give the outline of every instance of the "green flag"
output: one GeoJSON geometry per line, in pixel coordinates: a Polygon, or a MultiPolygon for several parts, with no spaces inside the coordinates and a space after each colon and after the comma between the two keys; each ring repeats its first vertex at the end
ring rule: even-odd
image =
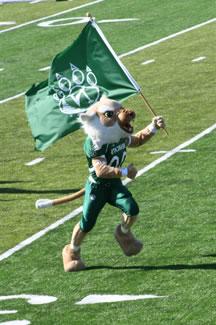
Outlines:
{"type": "Polygon", "coordinates": [[[26,93],[26,112],[33,136],[36,142],[36,149],[40,150],[44,150],[58,139],[78,129],[80,125],[78,121],[79,113],[87,110],[89,106],[98,101],[103,94],[112,99],[121,101],[140,91],[140,87],[133,78],[117,56],[100,29],[94,20],[90,20],[86,25],[72,45],[56,55],[52,63],[48,80],[32,86],[26,93]]]}

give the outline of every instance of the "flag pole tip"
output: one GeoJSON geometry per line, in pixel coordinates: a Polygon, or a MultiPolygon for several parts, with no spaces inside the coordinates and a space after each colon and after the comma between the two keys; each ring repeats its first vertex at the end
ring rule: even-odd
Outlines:
{"type": "Polygon", "coordinates": [[[86,15],[89,19],[90,17],[90,20],[93,20],[93,18],[91,14],[92,13],[87,12],[86,15]]]}

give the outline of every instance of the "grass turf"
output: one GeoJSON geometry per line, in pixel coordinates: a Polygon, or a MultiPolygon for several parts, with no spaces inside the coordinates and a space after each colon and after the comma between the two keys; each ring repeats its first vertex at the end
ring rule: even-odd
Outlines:
{"type": "MultiPolygon", "coordinates": [[[[104,210],[95,229],[83,246],[83,254],[89,267],[87,271],[71,275],[62,272],[61,249],[70,238],[71,230],[76,220],[69,222],[1,263],[0,282],[0,295],[25,293],[55,295],[58,299],[57,303],[41,306],[32,306],[21,300],[1,302],[0,309],[18,309],[19,318],[28,319],[34,324],[84,324],[90,320],[92,324],[140,324],[144,322],[151,324],[214,324],[214,277],[215,261],[214,238],[215,230],[214,213],[215,209],[214,148],[215,132],[192,146],[197,152],[188,154],[180,153],[128,186],[139,202],[142,213],[135,230],[138,236],[144,239],[145,248],[142,254],[131,259],[124,257],[117,246],[113,244],[113,230],[118,218],[117,211],[109,207],[104,210]],[[73,304],[90,293],[136,294],[150,293],[169,296],[164,299],[82,306],[73,304]]],[[[1,105],[1,151],[0,164],[2,172],[0,183],[0,252],[7,250],[22,240],[60,218],[81,204],[81,200],[54,209],[38,211],[34,208],[35,200],[42,197],[51,198],[73,192],[83,186],[88,171],[82,149],[84,135],[79,131],[65,138],[42,154],[33,150],[33,143],[24,112],[24,104],[21,98],[1,105]],[[47,157],[41,164],[28,168],[25,163],[39,156],[47,157]]],[[[169,137],[159,134],[145,147],[128,152],[127,162],[134,162],[139,169],[156,158],[148,153],[152,150],[169,150],[188,139],[215,122],[214,105],[214,69],[215,59],[213,46],[215,37],[214,23],[123,59],[129,70],[142,87],[145,94],[157,111],[165,116],[168,125],[169,137]],[[192,58],[206,55],[206,60],[199,63],[191,63],[192,58]],[[140,65],[144,60],[155,58],[155,63],[145,66],[140,65]]],[[[214,1],[192,1],[157,1],[133,2],[133,7],[125,5],[124,1],[106,1],[94,7],[93,13],[98,19],[113,18],[130,17],[141,18],[138,22],[101,26],[117,53],[121,53],[212,18],[214,1]]],[[[49,65],[52,57],[70,43],[79,33],[81,26],[61,28],[43,29],[34,25],[1,35],[1,66],[6,69],[1,72],[1,99],[14,95],[26,89],[31,83],[44,79],[45,74],[37,71],[40,67],[49,65]]],[[[74,5],[83,4],[84,0],[71,3],[65,2],[60,3],[50,2],[38,6],[34,12],[27,4],[20,7],[25,8],[27,20],[47,15],[74,5]]],[[[142,100],[138,97],[133,97],[125,103],[137,109],[136,131],[149,122],[151,115],[144,110],[142,100]]],[[[1,20],[13,20],[17,15],[18,5],[2,5],[0,14],[1,20]]],[[[10,315],[1,316],[1,322],[15,318],[10,315]]],[[[82,16],[87,11],[83,9],[75,13],[82,16]]],[[[17,22],[21,23],[23,18],[18,17],[17,22]]]]}

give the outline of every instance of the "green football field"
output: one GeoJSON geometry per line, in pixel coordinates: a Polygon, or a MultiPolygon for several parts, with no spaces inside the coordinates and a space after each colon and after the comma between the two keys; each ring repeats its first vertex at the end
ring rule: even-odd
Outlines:
{"type": "MultiPolygon", "coordinates": [[[[215,215],[216,207],[215,152],[216,130],[215,98],[216,34],[215,1],[211,0],[178,0],[92,1],[75,0],[71,1],[44,1],[36,3],[17,3],[0,5],[0,111],[1,115],[0,198],[0,324],[62,324],[164,324],[216,324],[215,295],[215,215]],[[34,151],[34,143],[24,110],[24,93],[32,84],[47,79],[48,70],[38,71],[49,66],[54,56],[70,44],[79,35],[84,23],[72,24],[84,18],[87,12],[92,13],[112,46],[132,75],[141,87],[144,94],[157,113],[165,117],[169,136],[160,131],[146,146],[128,150],[127,163],[133,162],[140,171],[138,178],[127,185],[140,205],[140,217],[134,228],[137,237],[144,241],[144,249],[137,257],[128,258],[122,254],[113,237],[114,230],[120,219],[119,211],[109,206],[104,208],[93,231],[87,237],[82,249],[87,270],[77,273],[65,274],[62,266],[61,251],[65,244],[69,242],[73,226],[79,220],[82,198],[65,205],[37,211],[34,205],[38,198],[56,198],[76,191],[83,187],[88,173],[83,150],[84,135],[82,129],[62,139],[44,152],[34,151]],[[90,295],[99,299],[90,304],[76,304],[90,295]],[[125,294],[130,301],[101,301],[106,298],[116,300],[116,294],[125,299],[125,294]],[[30,166],[25,165],[37,158],[45,158],[41,163],[30,166]],[[133,301],[133,295],[140,299],[133,301]]],[[[141,97],[137,95],[124,102],[125,106],[133,108],[137,114],[135,125],[136,132],[149,123],[152,117],[141,97]]]]}

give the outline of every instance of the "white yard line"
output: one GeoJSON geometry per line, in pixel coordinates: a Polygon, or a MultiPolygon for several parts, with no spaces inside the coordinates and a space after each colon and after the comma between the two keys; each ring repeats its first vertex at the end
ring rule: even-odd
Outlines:
{"type": "Polygon", "coordinates": [[[141,63],[143,65],[147,65],[155,62],[155,60],[153,59],[149,59],[151,60],[147,60],[141,63]]]}
{"type": "Polygon", "coordinates": [[[17,313],[17,310],[0,310],[0,315],[12,314],[17,313]]]}
{"type": "Polygon", "coordinates": [[[204,60],[207,58],[204,56],[200,56],[202,57],[195,58],[191,61],[193,62],[199,62],[204,60]]]}
{"type": "MultiPolygon", "coordinates": [[[[19,295],[12,295],[0,296],[0,301],[5,301],[17,299],[22,299],[26,300],[28,304],[35,305],[40,305],[52,303],[56,301],[57,299],[57,298],[53,296],[43,295],[22,294],[21,294],[17,294],[19,295]]],[[[0,324],[2,324],[1,322],[0,324]]]]}
{"type": "Polygon", "coordinates": [[[26,92],[21,92],[23,93],[20,93],[11,97],[5,98],[7,99],[0,100],[0,104],[2,104],[12,100],[20,97],[24,95],[25,93],[26,92]]]}
{"type": "Polygon", "coordinates": [[[0,22],[0,26],[4,26],[16,24],[16,22],[14,21],[3,21],[5,22],[0,22]]]}
{"type": "Polygon", "coordinates": [[[97,1],[90,2],[73,8],[65,10],[61,12],[48,16],[37,19],[23,23],[19,25],[0,31],[0,35],[2,33],[4,33],[21,28],[26,26],[29,25],[33,24],[46,19],[56,17],[62,15],[66,13],[75,11],[86,7],[91,6],[98,3],[105,1],[106,0],[95,0],[97,1]]]}
{"type": "Polygon", "coordinates": [[[9,3],[7,4],[12,3],[17,3],[28,2],[32,0],[0,0],[1,5],[2,4],[6,3],[4,4],[9,3]]]}
{"type": "Polygon", "coordinates": [[[45,1],[43,0],[34,0],[29,3],[31,4],[35,4],[45,1]]]}
{"type": "MultiPolygon", "coordinates": [[[[183,30],[177,33],[169,35],[169,36],[162,38],[158,40],[142,46],[128,52],[119,55],[119,58],[126,57],[143,50],[146,48],[148,48],[156,45],[167,40],[177,37],[183,34],[191,31],[204,26],[208,24],[216,21],[216,18],[213,18],[213,19],[206,21],[202,23],[183,30]]],[[[23,96],[26,93],[24,92],[21,93],[16,95],[2,100],[0,100],[0,104],[2,104],[19,97],[23,96]]],[[[105,0],[100,0],[103,1],[105,0]]],[[[47,18],[49,18],[48,16],[47,18]]],[[[45,19],[44,17],[43,19],[45,19]]]]}
{"type": "Polygon", "coordinates": [[[97,21],[98,25],[100,23],[113,23],[118,22],[116,23],[120,22],[123,22],[136,21],[141,19],[135,18],[124,18],[122,19],[105,19],[97,21]]]}
{"type": "Polygon", "coordinates": [[[29,162],[25,163],[26,166],[32,166],[38,164],[44,160],[46,158],[44,157],[39,157],[29,162]]]}
{"type": "Polygon", "coordinates": [[[123,301],[131,301],[148,299],[152,299],[167,298],[167,296],[161,296],[149,294],[141,295],[128,295],[104,294],[93,294],[85,297],[81,300],[75,303],[77,305],[95,304],[100,303],[109,303],[123,301]]]}
{"type": "MultiPolygon", "coordinates": [[[[50,231],[57,228],[61,225],[77,216],[78,215],[82,212],[82,206],[81,206],[76,209],[72,211],[72,212],[61,219],[42,230],[32,236],[21,242],[19,244],[0,255],[0,261],[4,260],[18,251],[29,245],[46,234],[50,231]]],[[[186,147],[197,141],[214,130],[216,129],[216,123],[210,127],[195,136],[189,140],[181,144],[175,148],[169,151],[161,157],[155,160],[151,163],[140,170],[138,172],[137,177],[141,176],[142,175],[148,171],[169,158],[174,155],[181,150],[186,147]]],[[[124,182],[125,185],[131,182],[131,180],[127,178],[124,182]]]]}
{"type": "Polygon", "coordinates": [[[176,37],[191,31],[194,30],[195,30],[208,24],[212,23],[216,21],[216,18],[212,18],[214,19],[211,19],[202,23],[198,24],[188,28],[176,33],[170,35],[166,37],[162,38],[158,40],[142,46],[135,49],[126,53],[119,55],[119,58],[122,58],[136,53],[145,49],[159,44],[170,39],[172,39],[176,37]]]}
{"type": "MultiPolygon", "coordinates": [[[[183,149],[178,151],[181,153],[185,153],[196,152],[196,150],[192,149],[183,149]]],[[[167,150],[161,150],[159,151],[153,151],[149,153],[153,155],[155,154],[158,154],[167,153],[167,150]]]]}
{"type": "Polygon", "coordinates": [[[50,70],[51,67],[50,66],[46,66],[46,67],[41,68],[37,71],[46,71],[50,70]]]}

